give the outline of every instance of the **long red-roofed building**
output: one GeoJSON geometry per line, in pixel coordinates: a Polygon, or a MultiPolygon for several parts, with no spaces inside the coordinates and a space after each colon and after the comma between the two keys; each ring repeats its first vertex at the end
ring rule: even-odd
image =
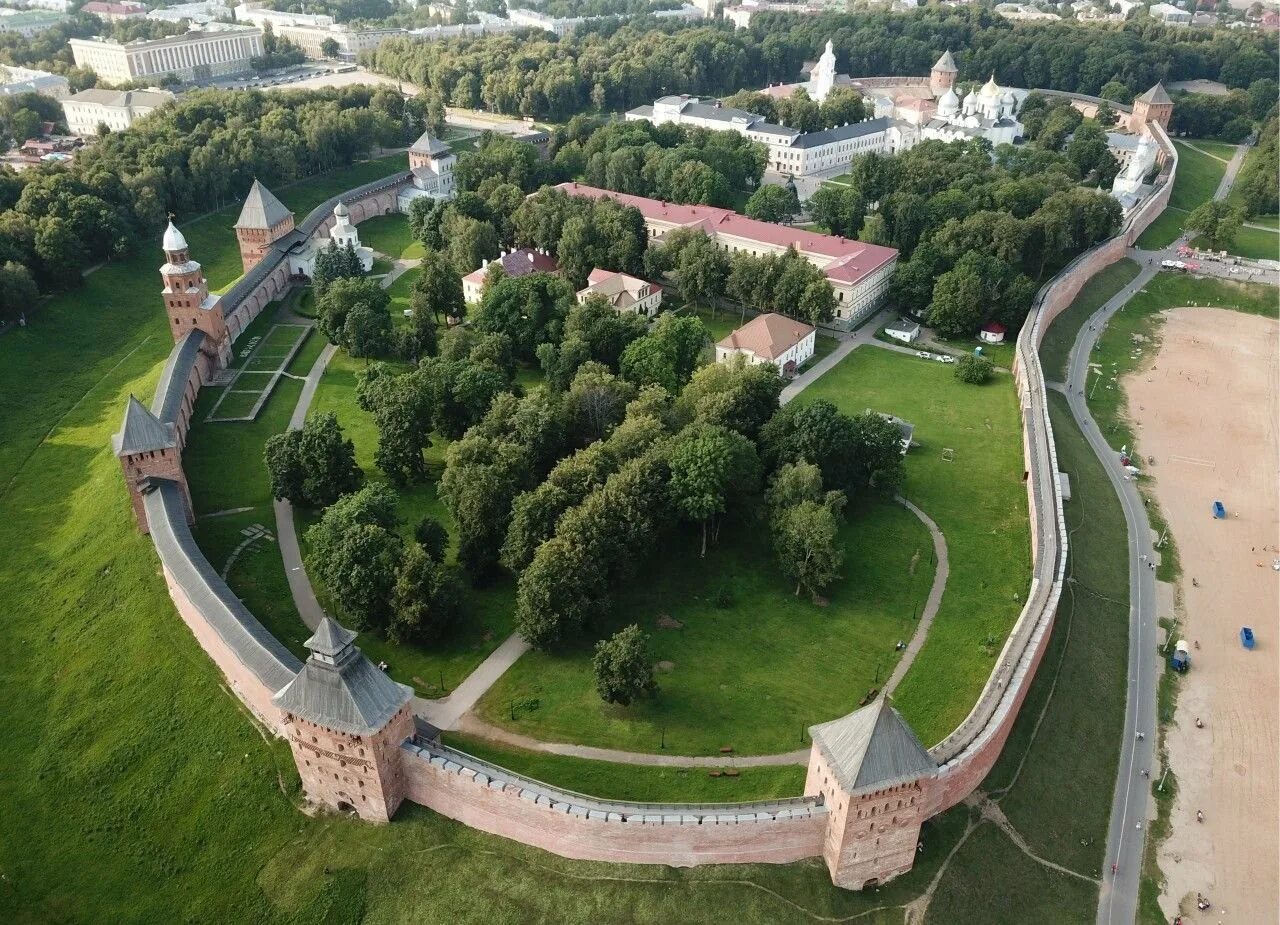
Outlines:
{"type": "Polygon", "coordinates": [[[834,324],[843,327],[852,327],[871,315],[879,305],[887,291],[898,257],[896,249],[831,235],[825,235],[752,219],[723,208],[701,205],[683,205],[612,191],[569,181],[556,187],[569,195],[595,199],[608,197],[639,210],[644,218],[651,245],[662,241],[668,232],[681,228],[699,228],[727,253],[748,253],[759,257],[782,253],[790,246],[822,271],[836,296],[834,324]]]}

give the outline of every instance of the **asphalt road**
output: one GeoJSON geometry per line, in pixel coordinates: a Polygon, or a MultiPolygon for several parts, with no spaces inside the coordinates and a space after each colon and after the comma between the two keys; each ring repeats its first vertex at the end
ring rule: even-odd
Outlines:
{"type": "Polygon", "coordinates": [[[1130,563],[1130,593],[1128,685],[1124,733],[1108,837],[1104,876],[1097,918],[1098,925],[1118,925],[1135,921],[1151,783],[1142,773],[1155,767],[1156,689],[1159,680],[1158,631],[1154,572],[1150,566],[1154,552],[1145,506],[1136,485],[1120,465],[1118,447],[1111,447],[1101,433],[1087,406],[1086,391],[1097,377],[1090,377],[1089,364],[1094,347],[1108,319],[1153,277],[1160,267],[1158,257],[1150,268],[1142,257],[1143,269],[1130,284],[1103,306],[1082,327],[1070,354],[1066,392],[1071,413],[1107,472],[1123,507],[1128,531],[1127,555],[1130,563]],[[1117,865],[1114,877],[1109,870],[1112,864],[1117,865]]]}

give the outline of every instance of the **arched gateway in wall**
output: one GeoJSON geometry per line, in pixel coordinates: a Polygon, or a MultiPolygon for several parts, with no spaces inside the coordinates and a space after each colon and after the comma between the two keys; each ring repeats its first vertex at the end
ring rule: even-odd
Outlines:
{"type": "Polygon", "coordinates": [[[202,273],[175,226],[164,233],[166,301],[175,340],[150,409],[131,397],[115,444],[141,530],[151,534],[176,609],[239,696],[270,728],[290,742],[308,801],[386,823],[407,799],[468,825],[576,859],[686,866],[710,863],[781,863],[822,856],[836,885],[853,890],[881,883],[912,868],[921,823],[971,794],[998,758],[1047,643],[1061,587],[1066,546],[1056,458],[1037,349],[1045,327],[1094,273],[1123,256],[1126,246],[1164,209],[1177,163],[1176,153],[1157,121],[1151,130],[1167,155],[1165,185],[1128,219],[1120,235],[1079,257],[1040,291],[1018,339],[1014,370],[1022,415],[1026,480],[1033,537],[1033,579],[1027,602],[978,701],[962,725],[933,749],[926,749],[892,706],[881,700],[839,719],[815,726],[803,797],[739,804],[658,806],[592,799],[532,781],[444,746],[411,714],[412,692],[375,668],[354,643],[354,635],[326,618],[306,644],[311,654],[302,664],[255,619],[199,550],[190,532],[191,504],[180,459],[196,393],[225,363],[237,333],[288,286],[287,253],[324,229],[338,200],[346,204],[353,222],[391,209],[413,174],[400,174],[350,191],[318,207],[296,228],[275,209],[279,202],[258,184],[241,242],[246,274],[221,297],[209,295],[202,273]]]}

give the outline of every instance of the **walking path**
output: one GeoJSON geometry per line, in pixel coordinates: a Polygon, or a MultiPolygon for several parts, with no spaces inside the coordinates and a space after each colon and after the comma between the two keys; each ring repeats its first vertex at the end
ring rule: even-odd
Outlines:
{"type": "MultiPolygon", "coordinates": [[[[491,725],[469,713],[477,702],[530,647],[517,633],[507,638],[448,696],[434,700],[414,697],[413,711],[441,731],[463,730],[497,742],[537,751],[628,764],[670,766],[755,766],[801,764],[807,761],[808,749],[774,755],[697,757],[643,753],[562,743],[547,743],[491,725]]],[[[273,501],[277,536],[289,586],[299,616],[309,629],[315,630],[325,615],[306,573],[296,532],[292,506],[286,499],[273,501]]],[[[930,531],[937,564],[934,579],[915,632],[883,690],[886,695],[896,688],[922,647],[941,602],[949,572],[947,549],[944,537],[935,522],[916,506],[900,496],[897,500],[918,517],[930,531]]],[[[779,402],[786,404],[855,349],[865,344],[913,356],[915,351],[876,340],[874,335],[884,323],[884,312],[853,333],[838,332],[839,347],[785,387],[779,402]]],[[[308,374],[289,423],[289,429],[301,429],[326,366],[338,348],[327,344],[308,374]]],[[[416,259],[400,259],[380,283],[386,289],[401,275],[421,262],[416,259]]]]}
{"type": "Polygon", "coordinates": [[[897,496],[896,500],[917,516],[928,528],[932,538],[936,567],[934,579],[917,627],[898,664],[883,688],[883,696],[891,695],[903,678],[926,640],[929,629],[940,606],[949,573],[948,551],[945,538],[937,524],[922,510],[902,496],[897,496]]]}

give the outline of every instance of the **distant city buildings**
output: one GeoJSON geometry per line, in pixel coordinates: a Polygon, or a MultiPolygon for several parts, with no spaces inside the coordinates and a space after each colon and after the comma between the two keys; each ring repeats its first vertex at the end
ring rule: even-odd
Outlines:
{"type": "Polygon", "coordinates": [[[232,8],[219,0],[201,0],[201,2],[184,3],[162,8],[153,9],[147,13],[147,19],[178,23],[185,20],[192,25],[204,25],[214,21],[229,22],[235,20],[232,8]]]}
{"type": "Polygon", "coordinates": [[[81,12],[92,15],[105,22],[115,22],[138,18],[145,18],[147,11],[147,7],[141,3],[131,2],[105,2],[105,0],[91,0],[80,8],[81,12]]]}
{"type": "Polygon", "coordinates": [[[19,10],[0,9],[0,33],[13,33],[26,37],[31,37],[68,20],[68,16],[64,13],[44,10],[19,10]]]}
{"type": "Polygon", "coordinates": [[[1170,25],[1190,25],[1192,20],[1192,13],[1168,3],[1155,3],[1148,8],[1149,15],[1153,18],[1170,25]]]}
{"type": "Polygon", "coordinates": [[[120,131],[128,128],[138,119],[149,114],[175,98],[173,93],[159,89],[124,91],[96,88],[90,88],[62,100],[63,112],[70,131],[78,136],[92,136],[97,134],[99,125],[104,125],[112,131],[120,131]]]}
{"type": "Polygon", "coordinates": [[[204,29],[153,40],[138,40],[124,44],[99,38],[69,40],[76,66],[91,68],[101,78],[109,82],[123,82],[141,78],[171,75],[183,81],[197,81],[238,74],[251,69],[251,59],[263,56],[262,29],[227,26],[215,29],[211,24],[204,29]]]}
{"type": "Polygon", "coordinates": [[[56,99],[60,99],[70,94],[68,80],[63,76],[44,71],[0,64],[0,97],[29,93],[35,93],[56,99]]]}

